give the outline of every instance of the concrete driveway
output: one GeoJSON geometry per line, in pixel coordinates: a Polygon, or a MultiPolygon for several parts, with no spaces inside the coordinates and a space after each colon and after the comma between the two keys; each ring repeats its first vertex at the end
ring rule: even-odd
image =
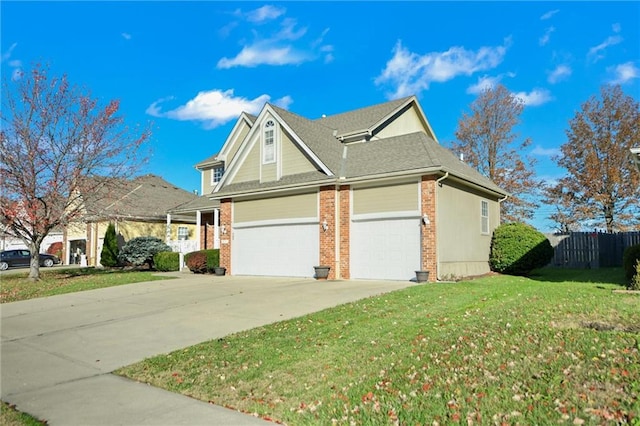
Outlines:
{"type": "Polygon", "coordinates": [[[52,425],[255,425],[268,423],[260,419],[112,375],[111,371],[154,355],[164,353],[239,331],[321,310],[325,308],[414,285],[412,282],[376,281],[318,281],[311,279],[249,277],[219,277],[177,273],[178,279],[133,284],[1,305],[0,399],[52,425]]]}

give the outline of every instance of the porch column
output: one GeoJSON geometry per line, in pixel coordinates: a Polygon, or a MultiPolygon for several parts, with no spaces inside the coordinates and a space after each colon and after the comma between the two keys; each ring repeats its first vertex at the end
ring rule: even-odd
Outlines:
{"type": "Polygon", "coordinates": [[[214,225],[213,223],[214,229],[214,239],[213,244],[214,244],[213,248],[215,249],[219,249],[220,247],[219,223],[219,213],[220,213],[219,209],[214,209],[213,213],[214,225]]]}
{"type": "Polygon", "coordinates": [[[201,211],[197,209],[196,214],[196,233],[195,238],[198,243],[198,248],[200,249],[204,248],[202,247],[201,232],[201,211]]]}
{"type": "Polygon", "coordinates": [[[171,214],[167,214],[166,224],[165,239],[166,244],[169,244],[171,240],[171,214]]]}

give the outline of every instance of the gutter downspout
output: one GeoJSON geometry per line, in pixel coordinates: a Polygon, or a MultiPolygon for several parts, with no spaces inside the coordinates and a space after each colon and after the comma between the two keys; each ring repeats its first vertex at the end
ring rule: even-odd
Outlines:
{"type": "Polygon", "coordinates": [[[505,195],[504,198],[498,200],[499,210],[500,218],[499,225],[502,221],[501,214],[501,203],[505,201],[509,196],[510,195],[505,195]]]}
{"type": "Polygon", "coordinates": [[[437,188],[442,186],[442,182],[450,176],[448,170],[443,176],[436,180],[436,185],[437,185],[436,190],[436,216],[434,219],[434,224],[436,227],[436,251],[435,249],[436,255],[436,280],[440,280],[439,255],[439,250],[437,249],[438,241],[438,229],[437,225],[438,219],[438,214],[437,210],[439,209],[439,204],[438,200],[439,192],[437,188]]]}

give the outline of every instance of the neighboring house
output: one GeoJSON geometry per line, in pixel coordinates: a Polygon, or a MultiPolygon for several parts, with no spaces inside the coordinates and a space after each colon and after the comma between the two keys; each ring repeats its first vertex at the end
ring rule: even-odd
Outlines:
{"type": "Polygon", "coordinates": [[[82,221],[67,226],[64,237],[64,263],[76,263],[85,262],[89,265],[99,265],[105,231],[109,223],[114,223],[120,244],[139,236],[155,236],[165,241],[176,251],[189,252],[197,249],[195,222],[192,216],[173,215],[169,218],[166,211],[199,198],[195,194],[177,187],[156,175],[147,175],[128,180],[124,180],[112,186],[107,194],[94,199],[91,194],[81,194],[85,212],[82,221]]]}
{"type": "MultiPolygon", "coordinates": [[[[0,251],[15,249],[28,249],[27,245],[20,239],[0,231],[0,251]]],[[[41,253],[46,253],[49,247],[54,243],[63,241],[63,232],[55,230],[49,233],[44,239],[41,245],[40,250],[41,253]]]]}
{"type": "MultiPolygon", "coordinates": [[[[407,280],[414,278],[416,270],[430,270],[430,280],[482,274],[489,271],[488,263],[491,235],[500,222],[500,203],[508,194],[440,145],[416,98],[412,96],[393,101],[319,119],[308,119],[267,103],[256,117],[242,114],[219,154],[199,164],[202,174],[204,195],[189,212],[196,212],[200,230],[203,216],[209,213],[219,235],[221,265],[232,275],[313,276],[315,265],[330,265],[330,279],[374,279],[407,280]]],[[[182,207],[174,212],[188,213],[182,207]]]]}
{"type": "Polygon", "coordinates": [[[631,159],[634,164],[635,162],[635,165],[639,172],[640,172],[640,147],[635,147],[637,148],[631,148],[631,159]]]}

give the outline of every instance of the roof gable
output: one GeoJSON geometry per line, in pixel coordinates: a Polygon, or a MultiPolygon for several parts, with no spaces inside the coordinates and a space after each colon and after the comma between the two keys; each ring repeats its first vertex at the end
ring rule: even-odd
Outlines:
{"type": "Polygon", "coordinates": [[[205,169],[218,163],[224,161],[230,161],[235,154],[244,136],[253,125],[257,117],[243,112],[239,117],[222,147],[218,153],[211,156],[200,162],[195,165],[196,169],[201,170],[205,169]]]}

